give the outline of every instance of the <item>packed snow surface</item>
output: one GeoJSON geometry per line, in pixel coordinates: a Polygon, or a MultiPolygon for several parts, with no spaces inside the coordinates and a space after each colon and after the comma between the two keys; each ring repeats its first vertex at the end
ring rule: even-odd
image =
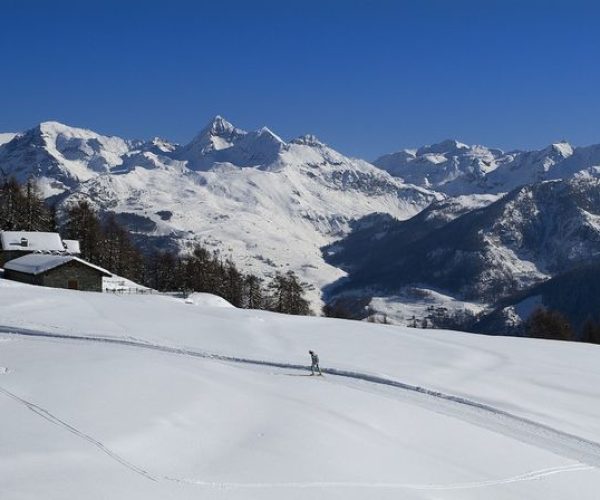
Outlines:
{"type": "Polygon", "coordinates": [[[80,242],[77,240],[62,240],[66,250],[67,253],[79,255],[81,252],[80,242]]]}
{"type": "Polygon", "coordinates": [[[59,234],[55,232],[14,231],[0,231],[0,247],[4,250],[17,250],[36,251],[61,252],[65,251],[65,247],[62,242],[59,234]]]}
{"type": "Polygon", "coordinates": [[[1,498],[14,499],[291,499],[309,498],[328,499],[595,499],[600,485],[600,350],[592,345],[512,338],[486,337],[446,331],[429,331],[322,318],[298,318],[264,312],[186,304],[185,300],[162,296],[120,296],[41,288],[0,280],[0,475],[1,498]],[[324,377],[308,377],[308,348],[320,354],[324,377]]]}
{"type": "Polygon", "coordinates": [[[223,298],[212,294],[206,293],[195,292],[186,297],[185,301],[187,304],[191,304],[199,306],[212,307],[221,307],[230,308],[234,307],[233,305],[223,298]]]}
{"type": "Polygon", "coordinates": [[[105,291],[117,293],[155,293],[155,291],[126,278],[120,276],[113,273],[110,277],[103,277],[103,290],[105,291]]]}

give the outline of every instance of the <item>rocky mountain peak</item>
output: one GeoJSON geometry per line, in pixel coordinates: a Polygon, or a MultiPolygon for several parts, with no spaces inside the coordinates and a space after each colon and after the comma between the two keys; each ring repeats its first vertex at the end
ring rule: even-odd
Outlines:
{"type": "Polygon", "coordinates": [[[315,135],[311,134],[306,134],[292,140],[291,142],[292,144],[303,145],[308,146],[321,147],[326,145],[318,139],[315,135]]]}

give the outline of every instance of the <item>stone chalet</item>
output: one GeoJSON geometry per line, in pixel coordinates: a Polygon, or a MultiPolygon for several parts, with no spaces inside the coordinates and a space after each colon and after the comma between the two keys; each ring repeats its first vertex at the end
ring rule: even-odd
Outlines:
{"type": "Polygon", "coordinates": [[[80,252],[79,242],[74,240],[61,240],[59,233],[12,231],[2,231],[0,235],[0,267],[4,267],[4,278],[36,285],[51,287],[101,292],[103,288],[103,278],[112,276],[109,271],[85,261],[77,256],[80,252]]]}

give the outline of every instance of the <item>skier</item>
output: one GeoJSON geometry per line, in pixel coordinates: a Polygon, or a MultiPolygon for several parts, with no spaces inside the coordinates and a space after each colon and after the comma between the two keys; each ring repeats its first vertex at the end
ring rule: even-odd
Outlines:
{"type": "Polygon", "coordinates": [[[317,370],[319,375],[322,376],[322,373],[319,366],[319,358],[317,354],[313,351],[309,349],[309,353],[311,357],[311,375],[315,375],[315,370],[317,370]]]}

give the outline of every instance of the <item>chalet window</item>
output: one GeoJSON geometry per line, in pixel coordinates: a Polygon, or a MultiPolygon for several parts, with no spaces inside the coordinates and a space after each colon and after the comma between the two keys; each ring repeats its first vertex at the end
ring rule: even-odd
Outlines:
{"type": "Polygon", "coordinates": [[[77,290],[79,289],[78,282],[78,280],[68,280],[68,289],[77,290]]]}

